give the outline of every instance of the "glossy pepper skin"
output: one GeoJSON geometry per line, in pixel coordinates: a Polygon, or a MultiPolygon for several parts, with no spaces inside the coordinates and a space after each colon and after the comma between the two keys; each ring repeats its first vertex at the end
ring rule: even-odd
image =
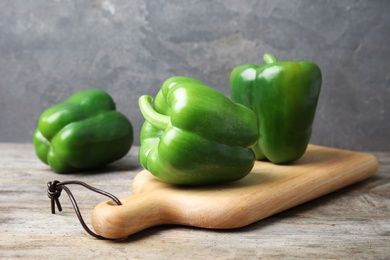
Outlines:
{"type": "Polygon", "coordinates": [[[34,133],[33,140],[36,154],[41,161],[49,165],[55,172],[62,173],[67,173],[96,168],[107,164],[119,159],[127,154],[133,142],[133,129],[131,123],[124,115],[117,111],[114,101],[106,92],[96,89],[88,89],[76,93],[65,101],[54,106],[43,112],[38,121],[38,127],[34,133]]]}
{"type": "Polygon", "coordinates": [[[146,120],[141,130],[139,157],[142,166],[163,182],[178,185],[206,185],[238,180],[246,176],[252,169],[256,158],[250,147],[258,140],[258,129],[254,112],[242,105],[236,103],[218,91],[209,87],[197,80],[185,77],[172,77],[164,82],[154,101],[154,108],[152,104],[153,98],[149,96],[140,96],[139,105],[142,113],[146,120]]]}
{"type": "Polygon", "coordinates": [[[321,87],[321,72],[319,68],[316,64],[309,62],[278,62],[272,54],[264,54],[265,65],[259,64],[247,64],[236,67],[232,72],[230,78],[230,87],[231,97],[234,101],[242,104],[250,108],[256,113],[259,125],[259,140],[253,147],[257,160],[268,160],[277,164],[284,164],[292,162],[300,158],[304,153],[310,140],[314,118],[321,87]]]}

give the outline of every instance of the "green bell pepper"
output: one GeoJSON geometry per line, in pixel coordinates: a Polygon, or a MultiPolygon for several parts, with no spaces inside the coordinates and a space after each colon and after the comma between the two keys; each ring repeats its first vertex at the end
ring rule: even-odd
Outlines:
{"type": "Polygon", "coordinates": [[[277,164],[285,164],[299,159],[304,153],[310,140],[314,118],[321,86],[321,72],[319,68],[316,64],[309,62],[278,62],[272,54],[264,54],[265,65],[257,64],[247,64],[236,67],[232,72],[230,78],[230,85],[231,97],[234,101],[242,104],[254,110],[257,116],[259,127],[259,139],[257,143],[253,148],[258,160],[268,160],[277,164]]]}
{"type": "Polygon", "coordinates": [[[65,101],[54,106],[44,111],[40,117],[38,123],[38,128],[34,131],[33,140],[36,154],[40,160],[51,167],[55,172],[62,173],[66,173],[95,168],[105,165],[121,158],[126,155],[133,143],[133,129],[131,123],[124,115],[117,111],[113,99],[104,91],[96,89],[88,89],[76,93],[65,101]]]}
{"type": "Polygon", "coordinates": [[[152,106],[153,98],[145,95],[140,97],[139,102],[140,109],[146,120],[142,127],[140,135],[140,142],[139,159],[142,166],[163,182],[179,185],[206,185],[238,180],[246,176],[252,169],[256,158],[250,147],[258,140],[258,132],[256,116],[254,112],[242,105],[236,103],[218,91],[209,87],[197,80],[185,77],[172,77],[164,82],[154,101],[154,107],[152,106]]]}

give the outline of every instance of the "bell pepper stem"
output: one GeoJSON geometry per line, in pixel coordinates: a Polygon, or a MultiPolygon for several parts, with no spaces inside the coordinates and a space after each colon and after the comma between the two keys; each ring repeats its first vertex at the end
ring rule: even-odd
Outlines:
{"type": "Polygon", "coordinates": [[[164,130],[169,126],[171,125],[170,121],[170,117],[156,112],[152,105],[153,98],[152,97],[147,95],[144,95],[139,98],[139,105],[141,112],[145,119],[147,121],[154,126],[159,129],[164,130]]]}
{"type": "Polygon", "coordinates": [[[263,58],[263,59],[266,64],[270,64],[278,61],[276,59],[274,56],[274,55],[268,53],[264,55],[263,58]]]}

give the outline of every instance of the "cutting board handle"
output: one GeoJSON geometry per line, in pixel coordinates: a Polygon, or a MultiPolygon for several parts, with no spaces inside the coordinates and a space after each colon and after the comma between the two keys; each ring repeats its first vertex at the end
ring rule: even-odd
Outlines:
{"type": "Polygon", "coordinates": [[[158,197],[153,196],[153,193],[142,193],[126,197],[120,199],[122,205],[118,206],[112,200],[103,202],[97,205],[93,211],[92,216],[92,225],[95,231],[100,235],[106,238],[115,239],[122,238],[150,227],[157,225],[162,224],[161,213],[161,204],[158,197]]]}

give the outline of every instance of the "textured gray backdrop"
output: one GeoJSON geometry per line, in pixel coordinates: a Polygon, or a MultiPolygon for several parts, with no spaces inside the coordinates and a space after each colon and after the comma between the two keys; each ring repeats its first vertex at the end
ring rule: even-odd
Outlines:
{"type": "Polygon", "coordinates": [[[135,128],[135,144],[139,143],[139,132],[143,119],[137,104],[138,97],[143,94],[155,95],[165,79],[175,75],[183,75],[196,78],[229,95],[229,73],[235,66],[245,63],[260,63],[264,52],[271,52],[280,60],[308,60],[317,63],[323,71],[323,84],[311,143],[356,150],[390,150],[390,1],[383,0],[357,1],[293,0],[279,1],[231,0],[158,0],[5,0],[0,2],[0,142],[30,142],[39,115],[47,108],[63,100],[75,92],[87,88],[101,88],[111,94],[116,101],[118,109],[129,117],[135,128]]]}

